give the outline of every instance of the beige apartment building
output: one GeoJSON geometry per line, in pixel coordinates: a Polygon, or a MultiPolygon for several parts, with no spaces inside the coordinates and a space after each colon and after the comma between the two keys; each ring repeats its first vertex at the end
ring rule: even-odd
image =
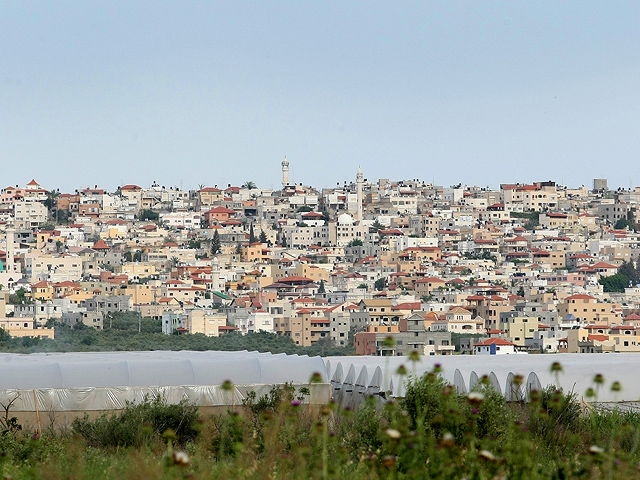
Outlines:
{"type": "Polygon", "coordinates": [[[193,309],[187,311],[186,316],[186,327],[189,334],[200,333],[209,336],[219,337],[220,327],[227,327],[227,319],[226,314],[219,313],[203,309],[193,309]]]}
{"type": "Polygon", "coordinates": [[[300,309],[295,312],[295,314],[289,317],[274,318],[274,331],[279,335],[289,337],[298,345],[303,346],[310,346],[322,339],[330,339],[330,319],[324,316],[324,309],[300,309]]]}
{"type": "Polygon", "coordinates": [[[198,204],[201,208],[213,205],[216,201],[221,200],[224,196],[224,192],[218,188],[212,187],[206,187],[198,190],[197,195],[198,204]]]}
{"type": "Polygon", "coordinates": [[[139,262],[132,263],[130,262],[123,265],[115,266],[115,274],[122,274],[127,275],[129,280],[136,278],[141,278],[148,277],[157,273],[156,266],[149,263],[137,263],[139,262]]]}
{"type": "Polygon", "coordinates": [[[390,299],[386,298],[381,298],[379,299],[363,299],[358,304],[358,310],[352,312],[351,316],[356,325],[373,325],[390,324],[391,321],[395,314],[392,309],[393,305],[390,299]]]}
{"type": "Polygon", "coordinates": [[[131,296],[133,305],[137,305],[152,304],[157,303],[162,296],[159,285],[155,285],[150,283],[145,284],[130,284],[125,286],[117,293],[131,296]]]}
{"type": "Polygon", "coordinates": [[[640,337],[636,335],[622,334],[607,334],[606,330],[590,331],[594,329],[580,329],[568,330],[567,335],[567,353],[605,353],[640,352],[640,337]]]}
{"type": "Polygon", "coordinates": [[[0,329],[2,329],[13,337],[37,337],[54,339],[55,333],[53,328],[36,328],[35,317],[6,317],[6,304],[8,296],[8,293],[0,296],[0,329]]]}
{"type": "Polygon", "coordinates": [[[334,246],[339,246],[344,247],[354,240],[359,240],[363,241],[369,230],[367,226],[355,222],[352,217],[347,214],[343,214],[335,221],[329,222],[329,243],[334,246]]]}
{"type": "Polygon", "coordinates": [[[455,307],[445,313],[444,317],[432,322],[430,328],[431,331],[445,331],[457,333],[462,333],[475,334],[484,333],[485,329],[484,320],[480,319],[472,319],[472,315],[470,311],[460,307],[455,307]]]}
{"type": "Polygon", "coordinates": [[[427,278],[422,278],[415,281],[415,293],[417,297],[428,296],[439,289],[443,289],[447,286],[445,280],[437,277],[425,277],[427,278]]]}
{"type": "Polygon", "coordinates": [[[502,315],[497,329],[504,332],[505,337],[515,344],[524,347],[526,343],[526,339],[533,339],[539,330],[539,321],[538,317],[522,316],[512,316],[502,315]]]}
{"type": "Polygon", "coordinates": [[[39,226],[41,224],[46,222],[48,217],[48,210],[42,203],[30,201],[23,201],[14,203],[14,212],[15,228],[31,228],[39,226]]]}
{"type": "Polygon", "coordinates": [[[291,276],[296,276],[308,278],[312,280],[318,284],[322,281],[329,282],[331,277],[330,272],[326,268],[320,267],[316,265],[310,264],[303,264],[299,263],[290,273],[291,276]]]}
{"type": "Polygon", "coordinates": [[[539,217],[539,221],[540,225],[548,229],[556,229],[570,226],[574,225],[578,223],[578,214],[570,212],[568,213],[541,213],[539,217]]]}
{"type": "Polygon", "coordinates": [[[584,325],[594,324],[603,325],[621,324],[623,319],[618,312],[620,305],[598,302],[596,298],[589,295],[581,294],[568,296],[557,308],[560,320],[569,314],[573,315],[584,325]]]}
{"type": "Polygon", "coordinates": [[[67,281],[74,281],[80,278],[82,274],[82,259],[77,256],[66,256],[62,257],[47,255],[40,255],[32,257],[27,257],[25,261],[26,265],[26,274],[30,281],[34,283],[44,280],[55,283],[67,281]]]}
{"type": "Polygon", "coordinates": [[[524,210],[535,211],[553,210],[557,208],[558,200],[558,195],[554,182],[538,182],[531,185],[502,185],[501,188],[505,204],[520,204],[524,210]]]}

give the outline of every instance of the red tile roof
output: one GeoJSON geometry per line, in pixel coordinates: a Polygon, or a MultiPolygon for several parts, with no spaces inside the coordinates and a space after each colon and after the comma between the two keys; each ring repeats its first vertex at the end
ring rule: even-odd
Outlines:
{"type": "Polygon", "coordinates": [[[593,335],[588,335],[588,340],[595,341],[599,341],[601,342],[610,340],[608,339],[610,338],[606,335],[592,334],[593,335]]]}
{"type": "Polygon", "coordinates": [[[110,247],[106,245],[106,243],[102,240],[100,240],[94,244],[91,248],[94,250],[108,250],[111,248],[110,247]]]}
{"type": "Polygon", "coordinates": [[[279,280],[279,283],[313,283],[313,280],[305,277],[295,276],[289,276],[279,280]]]}
{"type": "Polygon", "coordinates": [[[567,297],[566,296],[566,300],[596,300],[595,297],[589,295],[583,294],[577,294],[567,297]]]}
{"type": "Polygon", "coordinates": [[[507,345],[515,346],[515,344],[501,338],[492,338],[485,340],[485,341],[474,344],[474,346],[488,346],[492,344],[503,346],[509,346],[507,345]]]}
{"type": "Polygon", "coordinates": [[[236,214],[236,211],[227,208],[225,207],[219,206],[211,209],[204,213],[221,213],[232,214],[236,214]]]}

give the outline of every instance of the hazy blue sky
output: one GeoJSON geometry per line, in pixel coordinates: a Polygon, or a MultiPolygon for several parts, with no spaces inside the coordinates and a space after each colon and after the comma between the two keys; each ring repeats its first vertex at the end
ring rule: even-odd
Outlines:
{"type": "Polygon", "coordinates": [[[291,181],[327,187],[353,179],[359,164],[367,178],[418,178],[444,185],[460,182],[481,185],[553,179],[571,186],[590,185],[594,177],[606,176],[610,186],[640,186],[640,2],[537,1],[296,2],[80,1],[0,1],[0,161],[3,167],[0,187],[26,183],[34,176],[43,186],[67,191],[94,183],[110,189],[125,183],[195,186],[255,181],[261,187],[279,187],[282,156],[291,160],[291,181]]]}

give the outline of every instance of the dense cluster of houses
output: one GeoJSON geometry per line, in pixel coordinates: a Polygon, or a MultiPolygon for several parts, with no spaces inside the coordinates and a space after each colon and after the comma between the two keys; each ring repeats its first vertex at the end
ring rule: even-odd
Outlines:
{"type": "Polygon", "coordinates": [[[251,181],[241,186],[202,186],[196,190],[182,190],[176,187],[125,185],[110,193],[96,185],[64,194],[33,180],[24,186],[6,187],[0,195],[0,327],[14,336],[54,336],[47,323],[54,318],[72,325],[81,323],[99,329],[108,328],[114,312],[136,311],[142,317],[161,319],[164,333],[216,335],[265,331],[291,338],[298,345],[354,346],[358,355],[403,355],[417,349],[423,354],[561,352],[640,352],[640,288],[632,284],[622,292],[604,292],[599,278],[616,274],[623,263],[638,261],[640,237],[632,228],[637,224],[640,189],[610,191],[602,178],[592,187],[569,188],[550,181],[527,184],[502,184],[498,190],[460,185],[447,188],[418,181],[366,180],[359,170],[355,181],[323,189],[289,183],[287,159],[282,163],[283,185],[278,191],[257,188],[251,181]]]}

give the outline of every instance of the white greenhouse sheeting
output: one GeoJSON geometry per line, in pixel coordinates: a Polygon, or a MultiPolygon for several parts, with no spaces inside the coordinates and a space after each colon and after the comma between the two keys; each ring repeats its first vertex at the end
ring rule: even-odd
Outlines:
{"type": "Polygon", "coordinates": [[[488,375],[493,386],[508,399],[525,399],[531,389],[539,389],[556,382],[556,377],[549,369],[554,362],[559,362],[564,370],[557,375],[560,386],[567,392],[574,391],[581,399],[597,373],[604,375],[605,383],[598,391],[597,402],[624,402],[635,405],[640,401],[640,383],[635,380],[636,372],[640,372],[640,354],[583,354],[460,356],[423,356],[415,365],[406,357],[383,357],[357,356],[325,358],[241,351],[233,352],[156,351],[150,352],[54,353],[50,354],[0,354],[0,402],[5,405],[16,398],[10,410],[15,412],[52,411],[98,411],[124,408],[127,401],[139,401],[147,395],[158,395],[170,402],[186,399],[200,406],[240,405],[248,392],[255,391],[258,397],[268,393],[272,386],[291,382],[296,388],[308,387],[311,376],[317,372],[322,375],[323,383],[311,386],[311,403],[318,404],[327,402],[331,396],[341,407],[357,408],[368,396],[383,401],[382,393],[390,391],[393,396],[403,396],[406,379],[395,372],[403,364],[410,375],[419,376],[440,364],[443,370],[441,375],[462,393],[470,391],[483,375],[488,375]],[[223,391],[220,386],[226,379],[234,383],[232,391],[223,391]],[[523,375],[524,383],[519,389],[513,382],[514,375],[523,375]],[[622,384],[622,392],[611,392],[610,387],[615,380],[622,384]]]}
{"type": "Polygon", "coordinates": [[[640,383],[635,379],[640,369],[640,353],[620,353],[616,354],[557,354],[535,355],[489,355],[423,356],[414,364],[406,357],[349,356],[324,358],[327,372],[332,385],[332,396],[341,406],[355,408],[368,396],[390,391],[393,396],[403,396],[407,378],[396,374],[399,365],[405,365],[409,375],[420,375],[432,370],[437,363],[442,367],[441,375],[461,393],[469,392],[482,376],[487,375],[495,388],[509,400],[526,399],[531,390],[537,390],[556,383],[556,376],[550,370],[554,362],[561,363],[562,370],[557,377],[559,383],[565,392],[575,392],[581,400],[589,387],[595,387],[593,381],[595,374],[603,374],[605,382],[598,391],[597,402],[640,402],[640,383]],[[512,382],[514,375],[523,375],[524,383],[519,388],[512,382]],[[622,386],[622,392],[612,392],[610,386],[615,381],[619,381],[622,386]]]}
{"type": "MultiPolygon", "coordinates": [[[[268,393],[273,386],[291,383],[295,388],[308,387],[310,378],[316,372],[322,374],[323,382],[327,382],[324,363],[320,357],[314,357],[241,351],[237,352],[154,351],[150,352],[124,352],[23,354],[0,354],[0,402],[5,405],[13,400],[11,411],[82,411],[122,409],[128,401],[138,402],[147,396],[159,395],[167,401],[173,403],[186,399],[200,406],[240,405],[248,392],[255,391],[258,397],[268,393]],[[220,387],[227,379],[234,384],[232,391],[225,391],[220,387]]],[[[310,403],[326,403],[330,397],[329,384],[311,385],[310,403]]]]}

